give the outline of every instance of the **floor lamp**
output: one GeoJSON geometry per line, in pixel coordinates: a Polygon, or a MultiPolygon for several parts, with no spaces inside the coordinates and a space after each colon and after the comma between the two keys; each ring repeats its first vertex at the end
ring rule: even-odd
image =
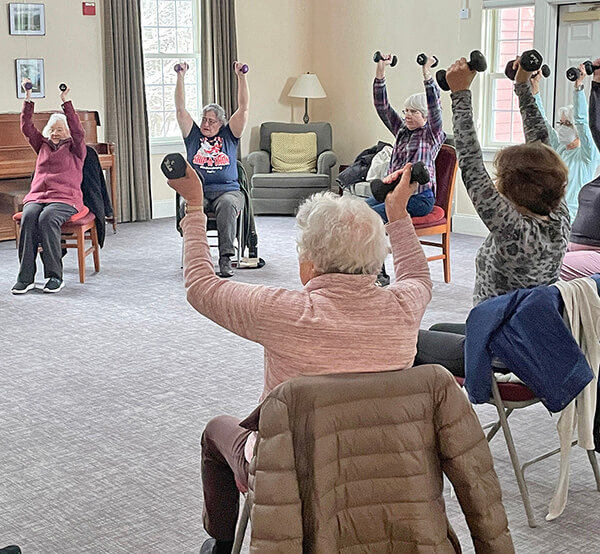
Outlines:
{"type": "Polygon", "coordinates": [[[316,74],[307,73],[299,76],[288,95],[289,97],[304,98],[305,102],[305,112],[303,118],[305,124],[309,123],[308,106],[308,98],[325,98],[326,94],[316,74]]]}

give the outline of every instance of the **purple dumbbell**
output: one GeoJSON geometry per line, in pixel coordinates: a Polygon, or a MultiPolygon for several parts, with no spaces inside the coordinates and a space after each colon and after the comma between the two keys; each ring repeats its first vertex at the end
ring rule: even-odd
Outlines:
{"type": "Polygon", "coordinates": [[[174,68],[175,72],[179,73],[181,71],[185,68],[183,64],[179,64],[179,63],[174,66],[174,68]]]}
{"type": "Polygon", "coordinates": [[[31,90],[33,87],[32,83],[30,82],[26,82],[23,86],[25,90],[31,90]]]}
{"type": "MultiPolygon", "coordinates": [[[[243,64],[240,70],[243,74],[245,74],[249,71],[249,67],[247,64],[243,64]]],[[[234,70],[235,70],[236,64],[234,61],[232,65],[234,70]]]]}
{"type": "Polygon", "coordinates": [[[66,91],[68,87],[67,86],[65,83],[61,83],[60,85],[59,83],[59,90],[62,92],[66,91]]]}

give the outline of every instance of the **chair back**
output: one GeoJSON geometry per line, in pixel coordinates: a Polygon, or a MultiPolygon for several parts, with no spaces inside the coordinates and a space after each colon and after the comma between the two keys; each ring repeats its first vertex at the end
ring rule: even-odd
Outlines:
{"type": "Polygon", "coordinates": [[[451,211],[452,200],[457,170],[458,166],[456,152],[454,147],[447,144],[443,144],[435,160],[437,188],[436,191],[436,199],[435,204],[443,209],[446,217],[450,217],[451,211]]]}
{"type": "Polygon", "coordinates": [[[332,150],[332,132],[331,125],[326,122],[320,122],[304,124],[287,123],[279,122],[266,122],[261,124],[260,131],[260,149],[271,153],[271,135],[273,132],[290,133],[303,133],[314,132],[317,136],[317,156],[325,151],[332,150]]]}

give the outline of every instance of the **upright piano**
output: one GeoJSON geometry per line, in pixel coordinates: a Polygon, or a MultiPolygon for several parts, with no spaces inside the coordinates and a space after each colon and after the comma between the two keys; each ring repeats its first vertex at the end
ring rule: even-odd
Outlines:
{"type": "MultiPolygon", "coordinates": [[[[28,192],[31,176],[34,170],[37,156],[21,132],[20,127],[20,113],[0,113],[0,241],[15,239],[16,235],[12,215],[23,196],[28,192]]],[[[102,168],[108,171],[110,192],[114,215],[112,219],[113,230],[116,231],[117,195],[115,149],[113,143],[99,143],[97,137],[97,127],[100,123],[97,111],[76,110],[85,131],[86,143],[91,146],[97,151],[102,168]]],[[[53,112],[36,112],[33,117],[34,124],[41,132],[53,112]]]]}

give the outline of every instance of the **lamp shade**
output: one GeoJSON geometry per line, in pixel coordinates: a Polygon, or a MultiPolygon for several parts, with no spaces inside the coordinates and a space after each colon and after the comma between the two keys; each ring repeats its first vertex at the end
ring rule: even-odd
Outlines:
{"type": "Polygon", "coordinates": [[[288,96],[302,98],[325,98],[326,94],[316,74],[307,73],[299,76],[289,93],[288,96]]]}

